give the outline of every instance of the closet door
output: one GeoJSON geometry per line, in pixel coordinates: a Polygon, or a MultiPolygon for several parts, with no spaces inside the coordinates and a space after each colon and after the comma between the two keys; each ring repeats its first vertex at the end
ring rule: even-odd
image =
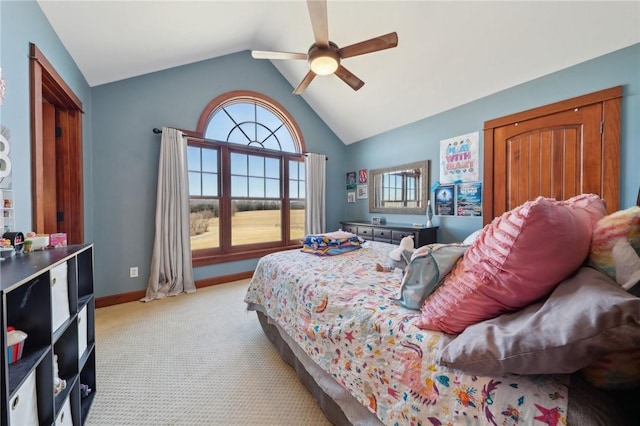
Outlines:
{"type": "Polygon", "coordinates": [[[495,217],[529,200],[542,196],[564,200],[581,193],[596,193],[605,200],[609,213],[619,209],[619,140],[621,87],[610,89],[486,122],[484,138],[484,188],[483,223],[488,223],[495,217]]]}

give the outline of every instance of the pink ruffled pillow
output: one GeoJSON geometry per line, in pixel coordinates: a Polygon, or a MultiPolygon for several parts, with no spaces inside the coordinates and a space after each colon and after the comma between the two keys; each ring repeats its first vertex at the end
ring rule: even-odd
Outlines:
{"type": "Polygon", "coordinates": [[[417,324],[420,328],[438,330],[453,334],[462,332],[467,326],[495,317],[503,313],[518,310],[549,294],[557,284],[576,270],[588,256],[593,228],[599,219],[607,215],[604,201],[594,194],[583,194],[564,201],[540,197],[503,214],[486,227],[441,285],[423,304],[421,317],[417,324]]]}

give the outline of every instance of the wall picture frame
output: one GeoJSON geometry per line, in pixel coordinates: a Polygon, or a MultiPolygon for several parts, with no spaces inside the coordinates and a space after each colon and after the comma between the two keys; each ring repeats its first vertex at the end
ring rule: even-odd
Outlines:
{"type": "Polygon", "coordinates": [[[368,170],[366,169],[362,169],[358,170],[358,183],[361,184],[366,184],[368,181],[368,170]]]}
{"type": "Polygon", "coordinates": [[[355,203],[356,201],[356,193],[352,191],[348,191],[350,192],[347,192],[347,202],[350,203],[355,203]]]}
{"type": "Polygon", "coordinates": [[[357,183],[357,175],[355,171],[351,172],[347,172],[346,175],[346,189],[351,190],[356,189],[357,183]]]}
{"type": "Polygon", "coordinates": [[[357,199],[367,199],[368,197],[368,187],[365,183],[364,185],[358,185],[357,188],[357,199]]]}

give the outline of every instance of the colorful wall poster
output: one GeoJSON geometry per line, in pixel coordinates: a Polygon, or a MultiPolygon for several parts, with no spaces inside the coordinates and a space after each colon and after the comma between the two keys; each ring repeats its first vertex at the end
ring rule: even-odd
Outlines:
{"type": "Polygon", "coordinates": [[[473,183],[461,183],[456,186],[456,210],[458,216],[482,216],[482,184],[478,181],[473,183]]]}
{"type": "Polygon", "coordinates": [[[359,184],[363,184],[367,183],[368,179],[368,170],[366,169],[360,169],[358,172],[358,182],[359,184]]]}
{"type": "Polygon", "coordinates": [[[357,180],[356,173],[355,171],[351,172],[347,172],[346,175],[346,189],[356,189],[357,184],[357,180]]]}
{"type": "Polygon", "coordinates": [[[479,180],[479,132],[472,133],[440,141],[440,183],[470,182],[479,180]]]}
{"type": "Polygon", "coordinates": [[[435,191],[435,215],[455,215],[454,204],[454,185],[440,185],[435,191]]]}

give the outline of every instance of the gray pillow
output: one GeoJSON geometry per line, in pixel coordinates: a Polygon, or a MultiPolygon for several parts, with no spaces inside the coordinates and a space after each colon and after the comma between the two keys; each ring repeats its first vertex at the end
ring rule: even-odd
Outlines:
{"type": "Polygon", "coordinates": [[[533,304],[515,313],[507,314],[469,326],[459,336],[445,335],[439,350],[439,361],[441,365],[479,375],[500,376],[508,373],[523,374],[550,374],[575,372],[593,363],[609,352],[640,348],[640,299],[628,293],[602,272],[588,267],[581,267],[576,274],[561,282],[546,300],[533,304]]]}

